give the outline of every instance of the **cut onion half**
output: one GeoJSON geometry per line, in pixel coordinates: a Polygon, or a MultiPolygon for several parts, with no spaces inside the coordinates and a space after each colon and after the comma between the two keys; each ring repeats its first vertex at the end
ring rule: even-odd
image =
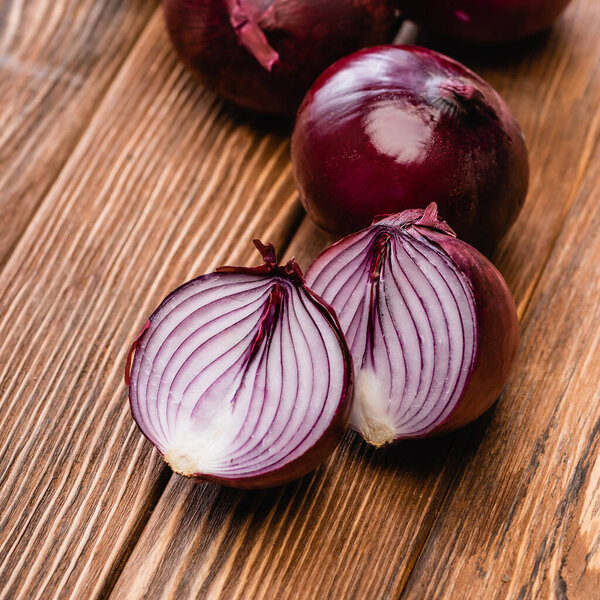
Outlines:
{"type": "Polygon", "coordinates": [[[264,257],[264,264],[256,268],[225,267],[184,284],[169,295],[153,314],[134,345],[129,378],[129,395],[132,414],[141,431],[156,447],[173,470],[183,475],[243,488],[268,487],[285,483],[311,471],[330,455],[340,440],[348,422],[352,371],[350,355],[334,312],[306,286],[300,269],[292,259],[284,268],[277,265],[273,246],[254,241],[264,257]]]}
{"type": "Polygon", "coordinates": [[[518,320],[513,299],[501,275],[489,261],[475,249],[455,237],[451,229],[437,217],[437,208],[433,203],[426,210],[416,209],[385,217],[365,230],[346,237],[323,252],[306,273],[308,285],[335,309],[354,360],[355,384],[350,425],[370,443],[379,446],[399,439],[428,436],[452,430],[475,419],[493,403],[505,384],[516,354],[519,336],[518,320]]]}

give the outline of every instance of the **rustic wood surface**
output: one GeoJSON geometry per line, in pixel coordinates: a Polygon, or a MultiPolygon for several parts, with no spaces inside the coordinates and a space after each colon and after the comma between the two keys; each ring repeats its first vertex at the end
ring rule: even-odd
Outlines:
{"type": "Polygon", "coordinates": [[[600,3],[596,0],[575,0],[551,32],[507,50],[477,51],[439,46],[436,40],[422,40],[458,57],[487,78],[507,100],[524,129],[530,150],[533,179],[525,209],[495,257],[516,298],[524,331],[518,363],[506,391],[491,412],[461,432],[437,440],[405,443],[378,451],[368,448],[349,433],[333,457],[313,474],[281,489],[246,493],[173,476],[131,422],[122,376],[123,360],[133,336],[162,297],[183,280],[226,263],[256,263],[251,237],[273,241],[284,255],[294,254],[304,267],[332,239],[305,219],[295,193],[289,158],[289,125],[235,111],[196,84],[179,64],[169,44],[157,0],[59,0],[0,0],[0,403],[0,598],[523,598],[594,598],[600,588],[600,91],[600,3]]]}

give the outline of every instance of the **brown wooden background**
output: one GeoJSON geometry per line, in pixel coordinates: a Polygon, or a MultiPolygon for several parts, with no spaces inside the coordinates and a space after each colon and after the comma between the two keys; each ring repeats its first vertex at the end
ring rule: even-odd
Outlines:
{"type": "Polygon", "coordinates": [[[287,127],[235,111],[195,84],[179,64],[167,40],[157,0],[0,0],[0,598],[333,598],[600,598],[600,4],[599,0],[575,0],[550,33],[506,51],[451,52],[491,81],[508,101],[526,133],[532,162],[531,189],[524,211],[495,258],[516,297],[524,330],[518,363],[505,393],[492,411],[462,432],[436,441],[407,443],[375,452],[349,434],[332,459],[311,475],[287,487],[263,492],[241,492],[210,485],[197,485],[171,474],[131,422],[122,374],[125,351],[145,318],[168,291],[186,279],[224,263],[257,262],[250,238],[273,241],[285,255],[295,254],[305,268],[328,239],[305,219],[292,184],[287,127]]]}

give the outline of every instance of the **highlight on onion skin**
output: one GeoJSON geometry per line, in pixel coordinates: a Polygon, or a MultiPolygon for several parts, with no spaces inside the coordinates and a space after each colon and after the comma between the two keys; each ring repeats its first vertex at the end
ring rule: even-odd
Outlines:
{"type": "Polygon", "coordinates": [[[385,217],[368,228],[344,238],[324,251],[313,263],[306,274],[307,283],[335,309],[353,357],[355,382],[350,426],[372,445],[379,446],[401,439],[433,436],[452,431],[476,419],[493,404],[506,384],[518,350],[519,326],[514,301],[503,278],[494,266],[474,248],[457,238],[447,224],[438,218],[436,206],[432,204],[426,210],[416,209],[385,217]]]}
{"type": "Polygon", "coordinates": [[[499,43],[515,41],[532,35],[550,27],[568,5],[570,0],[398,0],[406,17],[413,20],[427,30],[440,35],[474,43],[499,43]]]}
{"type": "Polygon", "coordinates": [[[307,90],[321,72],[339,58],[360,48],[391,41],[399,27],[399,14],[394,0],[334,0],[325,2],[318,0],[163,0],[167,29],[180,58],[208,87],[223,97],[245,108],[264,113],[286,116],[293,115],[307,90]]]}
{"type": "Polygon", "coordinates": [[[340,60],[323,73],[308,92],[299,110],[292,138],[292,159],[295,178],[303,205],[315,223],[326,230],[347,233],[368,226],[377,215],[394,213],[436,202],[445,218],[460,237],[489,255],[518,216],[527,194],[529,174],[527,149],[520,129],[503,100],[491,86],[463,65],[434,51],[414,46],[390,46],[362,50],[340,60]]]}
{"type": "Polygon", "coordinates": [[[125,370],[131,409],[136,424],[176,473],[239,488],[261,488],[281,485],[311,472],[333,452],[348,425],[352,384],[352,360],[334,312],[307,287],[296,261],[278,267],[273,246],[254,241],[265,263],[255,268],[226,267],[188,282],[171,293],[154,312],[133,345],[125,370]]]}

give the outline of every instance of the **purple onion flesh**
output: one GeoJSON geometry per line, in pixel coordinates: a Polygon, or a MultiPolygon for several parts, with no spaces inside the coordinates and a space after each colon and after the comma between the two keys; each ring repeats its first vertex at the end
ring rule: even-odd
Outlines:
{"type": "Polygon", "coordinates": [[[278,115],[293,115],[307,90],[321,72],[337,59],[360,48],[391,41],[399,26],[399,15],[393,0],[249,0],[163,0],[167,28],[175,47],[183,61],[208,87],[227,99],[245,108],[278,115]]]}
{"type": "Polygon", "coordinates": [[[551,26],[571,0],[398,0],[406,17],[412,19],[424,28],[437,34],[475,43],[498,43],[515,41],[541,31],[551,26]]]}
{"type": "Polygon", "coordinates": [[[284,267],[277,266],[273,247],[255,242],[264,257],[264,264],[254,268],[225,267],[184,284],[169,295],[153,314],[134,345],[134,356],[126,371],[132,415],[142,432],[157,448],[175,472],[240,488],[270,487],[288,482],[314,469],[332,453],[346,428],[349,414],[352,372],[351,358],[335,315],[323,301],[306,287],[298,266],[292,260],[284,267]]]}
{"type": "Polygon", "coordinates": [[[340,60],[324,72],[311,88],[300,107],[292,139],[292,159],[295,177],[304,207],[317,224],[327,230],[346,233],[368,226],[376,216],[437,203],[443,216],[460,237],[489,255],[518,216],[527,192],[529,172],[527,151],[522,134],[507,105],[492,87],[463,65],[434,51],[414,46],[381,46],[360,51],[340,60]]]}
{"type": "Polygon", "coordinates": [[[346,237],[323,252],[310,267],[306,275],[307,284],[335,309],[353,357],[355,382],[350,426],[361,434],[368,443],[379,446],[399,439],[428,436],[448,432],[477,418],[495,401],[506,382],[516,355],[519,337],[518,319],[513,299],[501,275],[491,263],[475,249],[455,237],[451,229],[437,217],[437,208],[433,204],[425,210],[417,209],[386,217],[364,230],[346,237]]]}

